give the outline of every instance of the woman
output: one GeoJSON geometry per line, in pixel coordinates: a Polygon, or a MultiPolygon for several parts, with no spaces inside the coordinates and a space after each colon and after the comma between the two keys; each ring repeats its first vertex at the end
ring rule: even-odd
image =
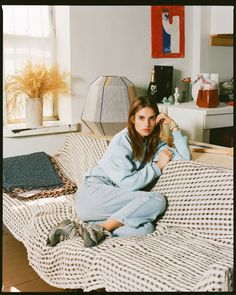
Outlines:
{"type": "Polygon", "coordinates": [[[163,214],[166,208],[166,200],[164,196],[157,192],[149,192],[141,190],[162,174],[162,171],[171,160],[191,160],[191,154],[188,145],[188,138],[184,136],[176,123],[164,113],[159,113],[157,105],[148,97],[143,97],[139,96],[133,101],[130,108],[128,118],[128,127],[116,134],[112,139],[106,151],[96,167],[86,173],[83,184],[77,192],[75,199],[75,211],[80,220],[79,233],[83,240],[86,247],[91,247],[96,245],[108,236],[117,237],[132,236],[148,234],[154,232],[154,227],[152,223],[159,215],[163,214]],[[160,124],[167,124],[172,131],[173,141],[175,148],[171,148],[159,139],[160,131],[160,124]]]}

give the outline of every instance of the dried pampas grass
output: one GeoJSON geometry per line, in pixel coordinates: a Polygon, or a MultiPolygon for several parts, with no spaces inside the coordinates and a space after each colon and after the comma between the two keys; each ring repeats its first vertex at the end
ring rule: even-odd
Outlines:
{"type": "Polygon", "coordinates": [[[49,94],[54,95],[62,94],[66,95],[70,94],[70,90],[68,85],[66,81],[70,73],[60,73],[58,65],[47,66],[42,63],[34,64],[30,61],[28,61],[23,68],[13,75],[8,75],[5,83],[4,88],[6,95],[7,101],[14,106],[18,105],[17,104],[17,97],[24,94],[31,98],[46,98],[49,94]]]}

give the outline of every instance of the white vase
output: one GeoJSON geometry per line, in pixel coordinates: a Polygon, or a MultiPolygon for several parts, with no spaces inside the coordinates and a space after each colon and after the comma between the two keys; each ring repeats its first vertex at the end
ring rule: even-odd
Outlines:
{"type": "Polygon", "coordinates": [[[28,98],[28,96],[25,100],[25,123],[26,127],[34,128],[41,127],[43,124],[43,99],[41,98],[28,98]]]}

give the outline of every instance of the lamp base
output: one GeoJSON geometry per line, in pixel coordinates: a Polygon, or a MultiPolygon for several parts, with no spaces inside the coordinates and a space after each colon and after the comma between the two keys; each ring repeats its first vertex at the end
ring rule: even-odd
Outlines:
{"type": "Polygon", "coordinates": [[[126,127],[127,127],[127,122],[110,122],[106,123],[102,122],[95,122],[87,121],[83,120],[84,124],[89,128],[92,133],[103,136],[113,136],[120,131],[126,127]]]}

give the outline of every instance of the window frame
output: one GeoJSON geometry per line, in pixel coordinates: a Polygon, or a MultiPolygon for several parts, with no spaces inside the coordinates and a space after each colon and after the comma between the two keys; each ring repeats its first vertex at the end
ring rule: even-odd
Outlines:
{"type": "MultiPolygon", "coordinates": [[[[54,47],[52,51],[52,56],[55,56],[54,57],[51,62],[53,64],[57,62],[57,52],[56,31],[55,10],[55,6],[51,5],[46,5],[49,9],[50,20],[52,28],[52,32],[53,36],[48,36],[49,40],[53,37],[54,39],[54,47]]],[[[4,109],[3,116],[3,125],[20,124],[25,123],[25,118],[17,118],[15,119],[10,117],[8,111],[7,103],[7,99],[3,89],[3,105],[4,109]]],[[[52,115],[46,116],[45,114],[43,117],[43,121],[57,121],[59,120],[58,111],[58,97],[57,95],[53,95],[52,102],[52,115]]],[[[10,38],[12,37],[13,39],[18,38],[24,40],[22,39],[27,38],[32,39],[36,37],[31,36],[5,33],[5,35],[3,31],[3,41],[5,37],[6,38],[10,38]]],[[[6,77],[5,75],[4,54],[3,55],[3,85],[6,77]]],[[[4,51],[4,41],[3,43],[3,53],[4,51]]]]}

